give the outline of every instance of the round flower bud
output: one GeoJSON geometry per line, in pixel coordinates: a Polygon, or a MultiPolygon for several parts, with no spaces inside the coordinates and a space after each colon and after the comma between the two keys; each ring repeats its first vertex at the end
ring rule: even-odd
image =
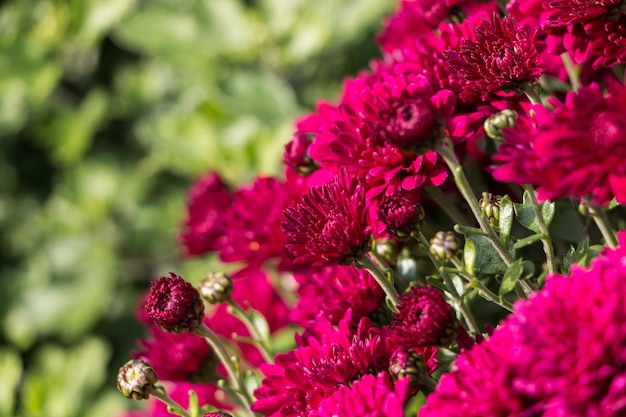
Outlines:
{"type": "Polygon", "coordinates": [[[492,115],[485,120],[484,125],[484,130],[487,136],[496,141],[503,142],[504,140],[502,133],[502,129],[509,127],[514,127],[516,122],[517,114],[514,110],[506,109],[492,115]]]}
{"type": "Polygon", "coordinates": [[[170,277],[160,277],[153,282],[145,304],[145,309],[151,319],[164,330],[173,333],[179,333],[192,332],[201,325],[204,315],[204,305],[199,293],[192,285],[176,274],[170,272],[170,277]]]}
{"type": "Polygon", "coordinates": [[[430,346],[448,346],[455,341],[458,335],[458,329],[459,323],[454,311],[444,298],[439,290],[430,286],[413,286],[400,296],[400,301],[397,312],[392,313],[393,319],[391,328],[395,333],[401,347],[430,346]]]}
{"type": "Polygon", "coordinates": [[[479,206],[483,215],[488,219],[491,225],[495,228],[499,228],[500,208],[500,202],[503,198],[500,196],[494,196],[493,194],[485,192],[479,202],[479,206]]]}
{"type": "Polygon", "coordinates": [[[213,272],[202,280],[198,289],[202,298],[211,304],[216,304],[224,302],[230,299],[233,289],[232,280],[230,276],[222,272],[213,272]]]}
{"type": "Polygon", "coordinates": [[[430,245],[429,252],[440,261],[443,262],[449,261],[454,256],[455,256],[460,249],[460,243],[453,231],[451,232],[438,231],[430,241],[430,245]]]}
{"type": "Polygon", "coordinates": [[[158,377],[150,364],[142,360],[133,359],[129,361],[119,369],[117,380],[117,387],[127,398],[136,400],[147,399],[155,388],[154,386],[158,381],[158,377]]]}
{"type": "Polygon", "coordinates": [[[424,359],[424,357],[412,349],[397,349],[392,355],[389,362],[389,372],[395,380],[407,377],[409,380],[409,394],[412,395],[421,389],[424,381],[428,381],[429,378],[424,359]]]}
{"type": "Polygon", "coordinates": [[[379,217],[386,226],[390,234],[400,239],[406,239],[412,236],[417,236],[423,225],[425,220],[425,213],[423,207],[413,199],[400,194],[393,194],[388,196],[384,196],[380,203],[378,213],[379,217]]]}

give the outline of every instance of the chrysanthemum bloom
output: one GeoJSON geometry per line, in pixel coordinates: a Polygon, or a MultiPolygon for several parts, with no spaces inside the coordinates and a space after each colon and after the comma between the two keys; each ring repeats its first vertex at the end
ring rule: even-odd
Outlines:
{"type": "Polygon", "coordinates": [[[204,314],[204,305],[196,288],[179,276],[170,272],[170,277],[160,277],[152,282],[149,295],[145,303],[145,309],[151,319],[164,330],[169,332],[176,333],[193,332],[197,327],[201,325],[204,314]]]}
{"type": "Polygon", "coordinates": [[[483,17],[481,24],[475,28],[476,41],[464,39],[459,51],[451,50],[445,51],[444,55],[451,67],[460,71],[467,82],[466,87],[474,90],[480,93],[482,98],[486,100],[489,93],[509,92],[522,93],[526,85],[534,82],[539,78],[543,71],[539,64],[539,53],[537,49],[537,29],[529,33],[525,28],[516,24],[513,18],[508,16],[503,19],[495,12],[490,21],[483,17]]]}
{"type": "Polygon", "coordinates": [[[454,342],[458,333],[457,329],[459,324],[454,312],[436,288],[427,286],[413,286],[405,293],[401,295],[397,313],[393,313],[393,321],[389,329],[396,333],[403,347],[428,346],[447,346],[454,342]]]}
{"type": "MultiPolygon", "coordinates": [[[[249,306],[263,316],[267,321],[270,333],[274,333],[288,325],[288,310],[287,306],[270,282],[268,276],[261,270],[255,267],[247,267],[232,274],[233,286],[232,299],[245,309],[249,306]]],[[[228,312],[228,304],[221,304],[216,308],[207,312],[204,322],[213,332],[227,339],[232,339],[233,334],[247,338],[251,337],[247,328],[240,320],[228,312]]],[[[242,357],[253,366],[257,366],[265,362],[262,355],[254,345],[245,342],[233,340],[239,348],[242,357]]]]}
{"type": "Polygon", "coordinates": [[[557,56],[565,52],[569,53],[576,62],[585,62],[588,58],[592,60],[594,68],[609,67],[622,63],[626,63],[626,18],[622,0],[544,0],[527,0],[523,1],[513,1],[508,8],[511,13],[515,18],[528,24],[532,27],[540,26],[543,32],[547,35],[546,42],[548,52],[557,56]]]}
{"type": "Polygon", "coordinates": [[[282,225],[286,238],[286,248],[294,258],[296,263],[301,263],[319,266],[343,264],[349,264],[366,252],[369,248],[370,229],[366,222],[364,190],[355,178],[350,179],[344,170],[331,183],[318,187],[313,187],[310,192],[303,197],[303,202],[299,203],[294,207],[287,208],[284,213],[286,220],[282,225]]]}
{"type": "Polygon", "coordinates": [[[463,353],[457,358],[452,372],[443,376],[435,392],[428,397],[426,405],[420,410],[420,417],[471,416],[488,416],[499,417],[547,415],[552,416],[623,416],[626,412],[626,332],[624,328],[626,317],[623,301],[626,296],[626,232],[620,232],[618,249],[606,250],[590,264],[590,268],[572,267],[571,276],[551,275],[544,288],[529,299],[516,302],[513,313],[488,340],[463,353]]]}
{"type": "Polygon", "coordinates": [[[298,417],[306,415],[317,409],[322,401],[333,394],[341,385],[348,385],[368,373],[377,372],[376,364],[381,360],[381,356],[387,354],[379,338],[375,333],[367,319],[363,318],[355,332],[350,324],[351,320],[348,313],[335,329],[323,316],[318,316],[317,321],[312,323],[301,336],[296,336],[297,348],[287,353],[276,355],[275,364],[265,364],[260,367],[265,376],[261,387],[254,392],[257,400],[251,409],[265,416],[280,417],[298,417]]]}
{"type": "Polygon", "coordinates": [[[318,409],[309,414],[310,417],[403,417],[404,413],[404,404],[408,396],[407,394],[408,378],[403,378],[394,382],[386,372],[382,372],[377,375],[365,375],[360,379],[354,382],[349,386],[342,386],[334,393],[321,402],[318,409]]]}
{"type": "Polygon", "coordinates": [[[425,213],[423,208],[419,202],[407,193],[386,195],[381,200],[378,206],[378,216],[386,226],[389,233],[393,236],[403,239],[417,235],[423,225],[425,218],[425,213]]]}
{"type": "Polygon", "coordinates": [[[216,243],[216,247],[223,262],[233,262],[245,260],[250,264],[259,265],[270,258],[282,256],[285,240],[279,225],[284,221],[283,211],[294,199],[285,183],[273,178],[257,178],[253,185],[239,189],[233,195],[233,202],[231,208],[223,217],[224,234],[216,243]]]}
{"type": "Polygon", "coordinates": [[[608,92],[605,96],[599,85],[593,84],[580,90],[577,94],[569,92],[564,103],[553,102],[555,109],[552,113],[538,106],[533,109],[535,129],[521,128],[505,129],[503,133],[507,143],[502,145],[493,160],[504,163],[495,169],[494,176],[497,180],[536,185],[540,200],[561,198],[567,196],[580,198],[591,195],[597,204],[606,204],[614,197],[621,202],[626,202],[626,192],[622,186],[626,180],[626,167],[623,162],[626,157],[626,123],[623,116],[626,112],[626,87],[613,79],[606,79],[608,92]]]}
{"type": "Polygon", "coordinates": [[[183,225],[179,238],[186,256],[197,256],[215,250],[215,242],[224,232],[222,225],[222,213],[226,212],[231,203],[230,191],[216,172],[212,171],[202,176],[193,186],[190,191],[187,209],[187,217],[183,225]]]}
{"type": "Polygon", "coordinates": [[[143,359],[151,363],[155,371],[159,375],[161,380],[176,381],[208,381],[215,371],[216,363],[213,359],[209,345],[203,338],[192,333],[176,334],[163,331],[160,327],[153,325],[149,327],[153,339],[147,340],[139,340],[143,350],[133,353],[134,358],[143,359]]]}
{"type": "Polygon", "coordinates": [[[331,266],[323,268],[308,270],[294,273],[294,277],[299,284],[298,293],[298,303],[289,313],[290,320],[304,327],[320,313],[334,325],[338,324],[348,310],[352,308],[352,324],[356,325],[361,318],[369,316],[379,308],[384,301],[384,293],[380,287],[367,270],[354,268],[351,264],[350,266],[331,266]],[[349,298],[345,294],[350,294],[349,298]]]}

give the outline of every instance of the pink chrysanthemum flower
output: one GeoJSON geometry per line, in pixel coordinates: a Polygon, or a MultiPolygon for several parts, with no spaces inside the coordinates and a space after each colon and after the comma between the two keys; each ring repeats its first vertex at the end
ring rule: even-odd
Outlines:
{"type": "Polygon", "coordinates": [[[507,16],[503,19],[495,12],[490,21],[483,17],[481,24],[475,28],[476,41],[466,39],[462,41],[460,51],[450,50],[443,52],[450,66],[463,74],[466,86],[480,93],[482,98],[486,100],[489,93],[508,92],[521,93],[526,85],[537,80],[543,71],[539,64],[539,54],[537,48],[537,29],[529,32],[521,26],[516,24],[512,17],[507,16]]]}
{"type": "Polygon", "coordinates": [[[313,187],[310,192],[303,197],[303,201],[295,206],[287,208],[284,213],[286,220],[282,225],[286,238],[286,248],[292,255],[297,263],[319,266],[342,264],[346,265],[351,263],[369,249],[370,229],[366,222],[365,211],[365,201],[363,189],[355,178],[350,179],[344,170],[331,183],[318,187],[313,187]]]}
{"type": "Polygon", "coordinates": [[[513,313],[488,340],[463,353],[457,358],[452,372],[443,376],[436,391],[428,397],[426,405],[420,410],[420,417],[471,416],[515,417],[530,416],[623,416],[626,412],[626,310],[622,304],[626,293],[626,232],[620,232],[618,248],[604,251],[588,268],[573,267],[570,276],[550,275],[544,288],[529,299],[517,302],[513,313]]]}
{"type": "Polygon", "coordinates": [[[408,378],[402,378],[395,383],[385,371],[377,375],[364,375],[361,379],[354,382],[349,386],[342,386],[334,393],[321,402],[318,409],[309,414],[309,417],[400,417],[404,417],[404,405],[407,395],[408,378]]]}
{"type": "Polygon", "coordinates": [[[504,136],[508,144],[503,144],[493,160],[505,163],[494,170],[494,177],[501,181],[512,181],[520,184],[529,183],[537,186],[538,196],[543,200],[568,196],[580,198],[591,195],[596,203],[606,204],[614,197],[621,202],[626,202],[626,192],[622,186],[626,180],[626,166],[622,163],[626,158],[626,123],[623,116],[626,112],[626,87],[613,79],[607,79],[607,92],[606,97],[599,85],[593,84],[580,90],[577,94],[569,92],[564,103],[553,103],[555,109],[552,114],[535,106],[535,129],[521,128],[504,129],[504,136]]]}
{"type": "Polygon", "coordinates": [[[352,308],[352,324],[356,325],[361,318],[369,316],[381,306],[384,299],[384,292],[372,277],[370,273],[363,269],[358,269],[353,266],[331,266],[325,268],[309,270],[295,273],[294,278],[299,284],[298,293],[299,297],[297,305],[288,313],[291,321],[304,326],[320,314],[326,318],[334,325],[338,324],[348,310],[352,308]],[[346,294],[351,294],[347,298],[346,294]]]}
{"type": "Polygon", "coordinates": [[[215,243],[222,262],[246,261],[250,264],[259,265],[270,258],[282,256],[284,249],[284,236],[279,225],[284,221],[283,210],[295,199],[286,184],[274,178],[257,178],[251,186],[241,188],[233,194],[233,202],[229,211],[223,215],[223,223],[224,235],[215,243]]]}
{"type": "Polygon", "coordinates": [[[222,225],[222,213],[226,212],[231,203],[231,194],[227,187],[216,172],[211,171],[202,176],[190,189],[187,210],[187,217],[183,225],[179,238],[186,256],[197,256],[215,250],[215,242],[224,232],[222,225]]]}
{"type": "Polygon", "coordinates": [[[153,338],[149,340],[141,340],[140,343],[144,349],[133,354],[133,358],[146,360],[152,365],[160,380],[177,381],[208,381],[215,371],[216,364],[211,353],[211,349],[205,340],[201,337],[191,333],[176,334],[164,331],[157,326],[153,325],[149,327],[153,338]]]}
{"type": "Polygon", "coordinates": [[[341,385],[348,385],[365,374],[376,372],[376,365],[386,352],[367,319],[363,318],[355,332],[351,324],[350,311],[335,329],[323,316],[319,316],[301,336],[296,336],[297,348],[287,353],[277,355],[275,364],[267,364],[260,366],[265,376],[260,388],[255,391],[254,396],[258,399],[251,408],[265,416],[280,417],[298,417],[307,415],[318,408],[322,401],[333,394],[341,385]]]}
{"type": "Polygon", "coordinates": [[[149,295],[145,302],[144,308],[148,315],[159,327],[168,332],[177,333],[193,332],[202,322],[204,315],[204,305],[196,288],[179,276],[171,272],[169,277],[160,277],[152,282],[149,295]]]}
{"type": "Polygon", "coordinates": [[[393,322],[388,328],[397,334],[401,347],[430,346],[447,346],[456,340],[459,324],[454,311],[436,288],[425,286],[413,286],[405,293],[401,295],[397,313],[393,313],[393,322]]]}

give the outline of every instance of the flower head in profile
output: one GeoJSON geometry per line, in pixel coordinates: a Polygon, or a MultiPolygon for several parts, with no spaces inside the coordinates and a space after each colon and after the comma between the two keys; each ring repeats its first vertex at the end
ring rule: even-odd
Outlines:
{"type": "Polygon", "coordinates": [[[369,249],[370,228],[366,223],[365,201],[363,189],[355,178],[350,179],[345,171],[341,172],[331,183],[312,188],[310,192],[303,197],[303,201],[295,206],[287,208],[284,213],[286,220],[282,225],[286,238],[286,248],[294,258],[296,263],[304,263],[317,266],[344,264],[350,264],[369,249]]]}
{"type": "Polygon", "coordinates": [[[335,392],[320,403],[318,408],[308,415],[311,417],[404,417],[404,404],[408,396],[407,394],[408,378],[402,378],[394,382],[388,373],[382,372],[377,375],[365,375],[348,386],[342,386],[335,392]]]}
{"type": "Polygon", "coordinates": [[[168,332],[177,333],[193,332],[197,327],[201,325],[204,314],[204,305],[196,288],[179,276],[170,272],[170,277],[160,277],[153,281],[151,285],[150,292],[145,302],[144,307],[149,316],[159,327],[168,332]]]}
{"type": "Polygon", "coordinates": [[[187,217],[184,222],[179,238],[186,256],[197,256],[215,250],[215,244],[218,238],[224,234],[222,213],[226,212],[231,203],[231,193],[217,172],[211,171],[202,176],[190,189],[187,210],[187,217]]]}
{"type": "Polygon", "coordinates": [[[548,277],[546,285],[529,299],[517,302],[514,307],[514,313],[505,320],[489,339],[462,354],[457,358],[452,372],[443,376],[435,392],[428,397],[426,404],[420,411],[420,417],[471,416],[520,416],[543,415],[592,416],[621,416],[626,412],[626,334],[624,327],[626,316],[623,301],[626,294],[626,232],[621,232],[617,249],[607,249],[586,268],[574,266],[569,276],[552,275],[548,277]]]}
{"type": "Polygon", "coordinates": [[[502,18],[495,12],[490,21],[483,17],[481,24],[475,28],[476,41],[466,39],[462,41],[460,50],[450,50],[443,53],[449,65],[460,72],[466,82],[466,87],[475,90],[486,100],[488,93],[509,92],[522,92],[525,86],[537,80],[543,71],[539,64],[539,53],[537,49],[537,29],[530,33],[522,26],[516,24],[513,18],[509,16],[502,18]]]}
{"type": "Polygon", "coordinates": [[[393,320],[390,329],[398,335],[401,345],[405,347],[426,346],[447,346],[454,342],[458,333],[457,329],[459,324],[454,311],[436,288],[428,286],[413,286],[405,293],[401,295],[397,313],[393,313],[393,320]]]}

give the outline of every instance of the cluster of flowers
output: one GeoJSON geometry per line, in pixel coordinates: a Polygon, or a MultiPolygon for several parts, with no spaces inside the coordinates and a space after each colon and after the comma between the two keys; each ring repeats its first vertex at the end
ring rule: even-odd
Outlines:
{"type": "Polygon", "coordinates": [[[175,274],[157,279],[141,304],[140,317],[152,335],[120,373],[118,386],[130,398],[158,397],[150,409],[131,416],[168,416],[202,404],[210,417],[228,414],[281,417],[382,416],[401,417],[419,408],[419,416],[617,416],[626,414],[626,310],[621,301],[626,294],[626,233],[614,233],[624,222],[618,217],[626,197],[626,89],[623,78],[626,61],[626,3],[622,0],[514,0],[509,3],[471,0],[401,0],[396,14],[387,19],[379,39],[382,57],[355,78],[346,80],[338,103],[320,102],[313,113],[299,119],[292,140],[285,146],[283,178],[258,177],[253,183],[233,191],[216,172],[208,172],[192,187],[180,241],[186,257],[216,253],[222,262],[239,266],[231,276],[213,272],[197,289],[175,274]],[[567,253],[567,240],[548,227],[554,216],[565,215],[586,222],[578,249],[567,253]],[[299,326],[293,349],[277,354],[272,335],[299,326]],[[600,253],[588,268],[568,265],[600,253]],[[593,250],[588,241],[601,238],[606,248],[593,250]],[[479,202],[472,189],[491,190],[479,202]],[[531,250],[542,246],[545,256],[540,258],[531,250]],[[167,393],[156,381],[169,381],[167,393]],[[473,182],[464,173],[471,166],[473,182]]]}

